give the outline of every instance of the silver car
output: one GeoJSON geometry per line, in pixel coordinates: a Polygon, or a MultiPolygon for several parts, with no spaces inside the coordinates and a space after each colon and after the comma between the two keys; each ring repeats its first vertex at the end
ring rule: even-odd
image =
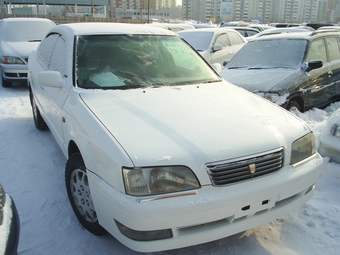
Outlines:
{"type": "Polygon", "coordinates": [[[48,19],[36,18],[8,18],[0,20],[0,54],[1,58],[0,67],[2,83],[2,87],[10,87],[13,82],[27,81],[27,63],[29,54],[37,47],[41,40],[45,37],[47,33],[55,24],[54,22],[48,19]]]}

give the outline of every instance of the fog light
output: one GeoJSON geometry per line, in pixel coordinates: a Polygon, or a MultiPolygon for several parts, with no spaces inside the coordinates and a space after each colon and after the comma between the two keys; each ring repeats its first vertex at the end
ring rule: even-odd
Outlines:
{"type": "Polygon", "coordinates": [[[139,231],[131,229],[123,225],[117,221],[115,219],[115,222],[118,228],[122,234],[129,238],[133,240],[140,241],[150,241],[164,239],[173,237],[173,234],[171,229],[158,230],[150,231],[139,231]]]}

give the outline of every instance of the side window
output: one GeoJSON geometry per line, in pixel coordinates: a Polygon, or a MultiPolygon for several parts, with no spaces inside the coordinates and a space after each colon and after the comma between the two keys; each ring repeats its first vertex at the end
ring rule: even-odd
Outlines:
{"type": "Polygon", "coordinates": [[[253,31],[247,31],[248,36],[252,36],[258,33],[259,32],[253,31]]]}
{"type": "Polygon", "coordinates": [[[316,60],[320,60],[324,63],[328,62],[327,61],[327,58],[325,44],[323,39],[319,39],[311,42],[309,47],[306,59],[307,61],[316,60]]]}
{"type": "Polygon", "coordinates": [[[57,40],[58,40],[59,35],[55,34],[51,34],[40,43],[37,55],[37,58],[40,64],[47,70],[49,69],[49,65],[53,50],[57,40]]]}
{"type": "Polygon", "coordinates": [[[220,34],[217,38],[214,44],[214,45],[219,44],[220,44],[224,47],[228,46],[229,44],[230,46],[228,38],[226,34],[220,34]]]}
{"type": "Polygon", "coordinates": [[[327,45],[329,54],[330,61],[334,61],[335,60],[340,59],[340,53],[339,46],[337,38],[333,37],[329,38],[326,38],[327,45]]]}
{"type": "Polygon", "coordinates": [[[228,32],[229,37],[230,39],[231,45],[235,45],[243,43],[243,41],[240,35],[234,32],[228,32]]]}
{"type": "Polygon", "coordinates": [[[66,45],[65,41],[63,37],[59,35],[54,47],[51,57],[51,60],[49,64],[49,70],[58,71],[63,75],[65,74],[66,54],[66,45]]]}

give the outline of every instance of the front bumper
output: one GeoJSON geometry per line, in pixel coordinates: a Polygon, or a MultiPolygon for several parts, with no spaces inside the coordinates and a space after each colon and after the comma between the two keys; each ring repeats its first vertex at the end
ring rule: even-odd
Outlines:
{"type": "Polygon", "coordinates": [[[2,64],[0,65],[1,69],[2,78],[7,81],[18,82],[27,80],[28,69],[27,65],[24,64],[20,65],[16,65],[2,64]]]}
{"type": "Polygon", "coordinates": [[[131,249],[142,252],[152,252],[173,249],[208,242],[229,236],[282,217],[305,203],[312,197],[314,185],[321,175],[323,168],[323,159],[318,153],[315,158],[295,168],[288,166],[276,173],[252,180],[221,187],[205,186],[193,192],[179,193],[177,197],[170,197],[162,199],[155,197],[135,198],[119,192],[93,173],[88,172],[91,191],[99,222],[106,229],[117,239],[131,249]],[[138,232],[164,230],[171,230],[173,237],[159,240],[138,241],[130,239],[120,232],[115,221],[117,221],[127,228],[138,232]]]}

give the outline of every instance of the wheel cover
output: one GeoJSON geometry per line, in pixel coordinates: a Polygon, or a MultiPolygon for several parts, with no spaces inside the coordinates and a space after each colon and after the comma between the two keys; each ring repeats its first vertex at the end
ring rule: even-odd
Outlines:
{"type": "Polygon", "coordinates": [[[93,223],[97,221],[97,217],[93,204],[90,192],[87,175],[85,171],[81,169],[75,169],[72,173],[70,179],[70,189],[73,199],[74,204],[83,218],[87,221],[91,223],[93,223]]]}

